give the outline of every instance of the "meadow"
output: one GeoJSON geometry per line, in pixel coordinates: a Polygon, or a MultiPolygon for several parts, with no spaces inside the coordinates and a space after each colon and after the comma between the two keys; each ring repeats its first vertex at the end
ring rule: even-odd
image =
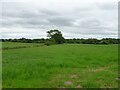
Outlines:
{"type": "Polygon", "coordinates": [[[117,88],[118,86],[118,82],[116,79],[118,76],[118,45],[105,45],[75,44],[69,44],[55,45],[47,46],[39,44],[18,43],[5,42],[4,44],[3,42],[2,60],[2,70],[3,88],[46,88],[44,87],[53,88],[117,88]],[[16,48],[14,47],[19,47],[18,46],[22,48],[16,48]],[[24,47],[22,46],[26,46],[26,48],[24,47]]]}

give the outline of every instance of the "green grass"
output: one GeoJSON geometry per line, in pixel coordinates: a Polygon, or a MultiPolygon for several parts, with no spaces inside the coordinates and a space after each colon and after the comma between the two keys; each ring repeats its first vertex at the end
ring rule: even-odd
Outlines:
{"type": "MultiPolygon", "coordinates": [[[[87,88],[114,88],[118,87],[118,83],[116,79],[118,75],[118,46],[116,45],[91,45],[65,44],[63,45],[54,45],[50,46],[34,47],[15,49],[7,50],[3,50],[3,58],[2,62],[3,70],[2,76],[3,74],[3,88],[43,88],[47,87],[52,88],[63,87],[68,88],[80,88],[78,87],[87,88]]],[[[14,43],[11,43],[11,48],[12,44],[14,47],[14,43]]],[[[6,43],[3,43],[3,48],[5,44],[6,43]]]]}
{"type": "Polygon", "coordinates": [[[18,43],[14,42],[15,43],[11,42],[5,42],[3,43],[2,44],[2,49],[0,46],[0,49],[6,50],[13,49],[25,48],[32,47],[38,47],[43,46],[43,44],[31,43],[20,43],[16,42],[18,43]]]}

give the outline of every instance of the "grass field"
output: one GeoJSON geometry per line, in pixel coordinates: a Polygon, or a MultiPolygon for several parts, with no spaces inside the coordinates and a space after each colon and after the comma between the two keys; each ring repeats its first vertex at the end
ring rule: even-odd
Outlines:
{"type": "MultiPolygon", "coordinates": [[[[34,47],[38,47],[43,46],[43,44],[29,43],[17,43],[9,42],[5,42],[3,43],[2,44],[2,48],[3,50],[16,49],[23,48],[34,47]]],[[[0,47],[0,49],[1,49],[1,48],[0,47]]]]}
{"type": "Polygon", "coordinates": [[[8,48],[15,47],[19,45],[22,46],[26,45],[24,46],[30,45],[30,47],[26,48],[21,48],[7,49],[3,50],[2,64],[3,70],[2,76],[3,82],[3,88],[43,88],[45,87],[54,88],[60,87],[71,88],[114,88],[118,87],[118,81],[117,83],[116,79],[118,76],[118,46],[116,45],[92,45],[72,44],[68,44],[58,45],[46,46],[42,45],[41,47],[34,47],[35,44],[30,44],[18,43],[20,44],[14,43],[3,43],[3,48],[8,48]]]}

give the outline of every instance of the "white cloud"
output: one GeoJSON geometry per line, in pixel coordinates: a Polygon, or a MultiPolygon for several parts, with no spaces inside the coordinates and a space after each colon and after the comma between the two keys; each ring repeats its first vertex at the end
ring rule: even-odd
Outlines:
{"type": "Polygon", "coordinates": [[[3,33],[2,34],[3,38],[18,38],[22,37],[29,38],[37,38],[46,37],[46,31],[55,28],[60,29],[66,38],[72,38],[76,37],[80,38],[85,37],[83,38],[88,38],[95,37],[93,38],[115,37],[116,39],[118,30],[117,31],[118,22],[117,24],[118,15],[117,11],[118,9],[117,4],[118,0],[84,0],[19,0],[2,0],[2,26],[0,29],[3,33]]]}

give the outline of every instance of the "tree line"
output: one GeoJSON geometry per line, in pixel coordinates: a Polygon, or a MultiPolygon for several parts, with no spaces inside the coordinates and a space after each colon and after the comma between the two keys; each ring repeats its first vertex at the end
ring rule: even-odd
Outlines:
{"type": "MultiPolygon", "coordinates": [[[[99,39],[92,38],[84,39],[74,38],[72,39],[64,39],[64,42],[62,43],[76,44],[119,44],[120,40],[120,39],[111,38],[107,38],[99,39]]],[[[16,42],[29,43],[44,43],[51,42],[49,41],[51,40],[42,38],[40,39],[31,39],[22,38],[18,39],[1,39],[2,42],[16,42]]]]}
{"type": "Polygon", "coordinates": [[[120,40],[120,39],[110,38],[105,38],[101,39],[91,38],[85,39],[81,38],[80,40],[80,38],[66,39],[63,37],[61,31],[60,31],[56,29],[52,30],[47,31],[47,37],[49,38],[45,39],[44,38],[38,39],[29,39],[25,38],[15,39],[1,39],[0,41],[5,42],[15,42],[30,43],[45,43],[45,45],[58,44],[68,43],[71,44],[119,44],[120,40]]]}

